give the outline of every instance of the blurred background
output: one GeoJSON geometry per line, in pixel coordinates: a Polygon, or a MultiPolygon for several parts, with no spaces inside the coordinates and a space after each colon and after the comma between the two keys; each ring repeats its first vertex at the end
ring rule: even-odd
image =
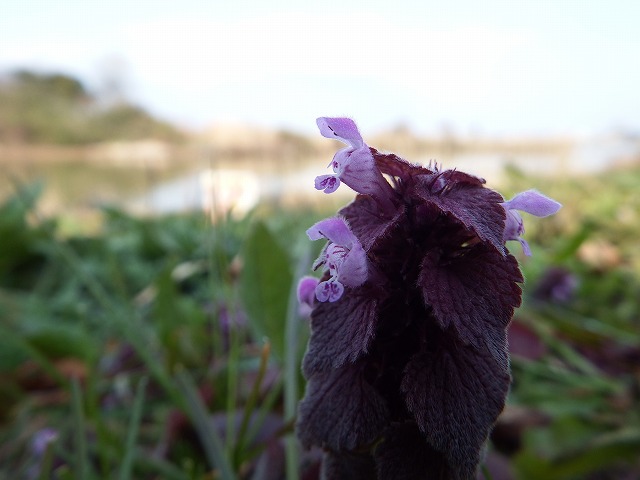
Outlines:
{"type": "Polygon", "coordinates": [[[534,257],[519,257],[526,275],[525,300],[510,329],[514,383],[508,406],[493,433],[485,478],[640,479],[640,255],[636,247],[640,229],[640,5],[633,1],[415,2],[297,2],[147,1],[127,2],[7,0],[0,11],[0,476],[15,478],[317,478],[317,452],[302,452],[291,434],[296,402],[305,387],[297,369],[309,330],[289,301],[297,277],[308,272],[316,251],[305,240],[305,228],[348,202],[353,195],[345,186],[330,197],[313,189],[313,178],[323,173],[338,145],[318,135],[316,116],[354,117],[368,144],[423,164],[432,160],[482,177],[505,196],[533,187],[565,204],[553,219],[525,219],[534,257]]]}

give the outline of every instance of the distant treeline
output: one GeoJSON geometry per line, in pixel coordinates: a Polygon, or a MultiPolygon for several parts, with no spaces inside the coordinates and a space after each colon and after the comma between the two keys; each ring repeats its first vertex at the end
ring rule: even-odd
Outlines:
{"type": "Polygon", "coordinates": [[[81,145],[110,140],[131,140],[149,138],[171,141],[180,141],[183,137],[182,133],[169,123],[157,119],[141,108],[122,98],[116,100],[106,101],[91,93],[79,80],[68,75],[59,73],[49,74],[20,70],[4,76],[0,77],[0,143],[81,145]]]}

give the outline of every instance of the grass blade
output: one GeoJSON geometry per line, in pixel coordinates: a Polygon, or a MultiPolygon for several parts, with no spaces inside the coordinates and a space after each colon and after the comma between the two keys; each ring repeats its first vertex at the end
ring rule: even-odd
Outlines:
{"type": "Polygon", "coordinates": [[[270,343],[266,341],[261,351],[259,370],[255,380],[250,394],[245,405],[242,421],[237,435],[235,453],[237,459],[239,458],[245,447],[246,442],[246,435],[251,418],[260,393],[260,388],[262,385],[267,368],[270,354],[270,343]]]}
{"type": "MultiPolygon", "coordinates": [[[[300,340],[301,332],[300,327],[302,321],[298,313],[297,282],[293,281],[291,285],[288,302],[285,330],[284,369],[284,422],[291,422],[295,419],[299,397],[299,390],[298,383],[300,367],[300,340]]],[[[287,480],[299,480],[299,444],[294,434],[290,434],[285,437],[286,475],[287,480]]],[[[296,269],[295,278],[301,278],[303,274],[309,267],[311,254],[310,249],[306,249],[305,254],[301,255],[296,269]]]]}
{"type": "Polygon", "coordinates": [[[118,478],[121,480],[126,480],[131,478],[131,473],[135,452],[135,443],[141,420],[145,394],[145,391],[148,381],[147,377],[143,377],[139,382],[136,391],[130,425],[129,426],[125,444],[124,457],[122,461],[118,478]]]}
{"type": "Polygon", "coordinates": [[[75,441],[76,455],[75,468],[77,473],[76,478],[83,479],[88,478],[88,466],[85,422],[82,395],[79,381],[74,377],[71,382],[72,396],[72,405],[75,423],[75,441]]]}
{"type": "Polygon", "coordinates": [[[200,440],[201,444],[211,468],[219,471],[222,480],[235,480],[235,476],[228,459],[225,454],[224,443],[213,426],[210,416],[199,394],[196,386],[192,378],[186,370],[182,369],[176,373],[176,382],[180,391],[184,396],[186,412],[191,420],[200,440]]]}

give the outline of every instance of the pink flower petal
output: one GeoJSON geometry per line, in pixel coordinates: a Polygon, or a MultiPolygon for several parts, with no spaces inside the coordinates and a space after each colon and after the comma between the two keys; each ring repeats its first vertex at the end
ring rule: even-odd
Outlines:
{"type": "Polygon", "coordinates": [[[354,121],[348,118],[320,117],[316,121],[321,134],[327,138],[337,139],[348,144],[355,149],[362,147],[364,144],[362,137],[354,121]]]}
{"type": "Polygon", "coordinates": [[[550,198],[535,190],[530,190],[519,193],[510,200],[504,203],[505,208],[519,210],[540,217],[545,217],[554,214],[563,206],[558,202],[550,198]]]}

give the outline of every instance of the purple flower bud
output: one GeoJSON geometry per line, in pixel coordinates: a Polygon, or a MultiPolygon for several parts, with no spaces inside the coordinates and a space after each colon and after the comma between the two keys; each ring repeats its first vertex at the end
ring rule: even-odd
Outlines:
{"type": "Polygon", "coordinates": [[[53,442],[58,439],[59,435],[58,431],[52,428],[47,427],[37,431],[34,435],[31,440],[31,449],[34,454],[39,457],[43,456],[49,444],[53,442]]]}
{"type": "Polygon", "coordinates": [[[319,281],[317,278],[309,276],[305,276],[299,280],[297,291],[297,297],[300,304],[300,310],[299,312],[301,316],[308,316],[312,311],[315,300],[315,291],[319,281]]]}
{"type": "Polygon", "coordinates": [[[525,256],[531,256],[532,253],[528,244],[522,237],[525,231],[522,216],[514,210],[519,210],[540,217],[545,217],[554,214],[563,206],[558,202],[534,190],[528,190],[518,194],[508,201],[501,203],[506,212],[505,228],[503,237],[505,242],[511,240],[516,240],[521,243],[525,256]]]}
{"type": "Polygon", "coordinates": [[[314,268],[324,265],[329,275],[328,279],[320,282],[315,289],[317,299],[322,302],[335,302],[341,297],[344,291],[344,286],[355,287],[362,285],[367,280],[367,262],[366,255],[359,241],[349,228],[344,219],[335,217],[320,221],[307,230],[307,234],[311,240],[326,238],[330,242],[325,248],[314,264],[314,268]]]}

